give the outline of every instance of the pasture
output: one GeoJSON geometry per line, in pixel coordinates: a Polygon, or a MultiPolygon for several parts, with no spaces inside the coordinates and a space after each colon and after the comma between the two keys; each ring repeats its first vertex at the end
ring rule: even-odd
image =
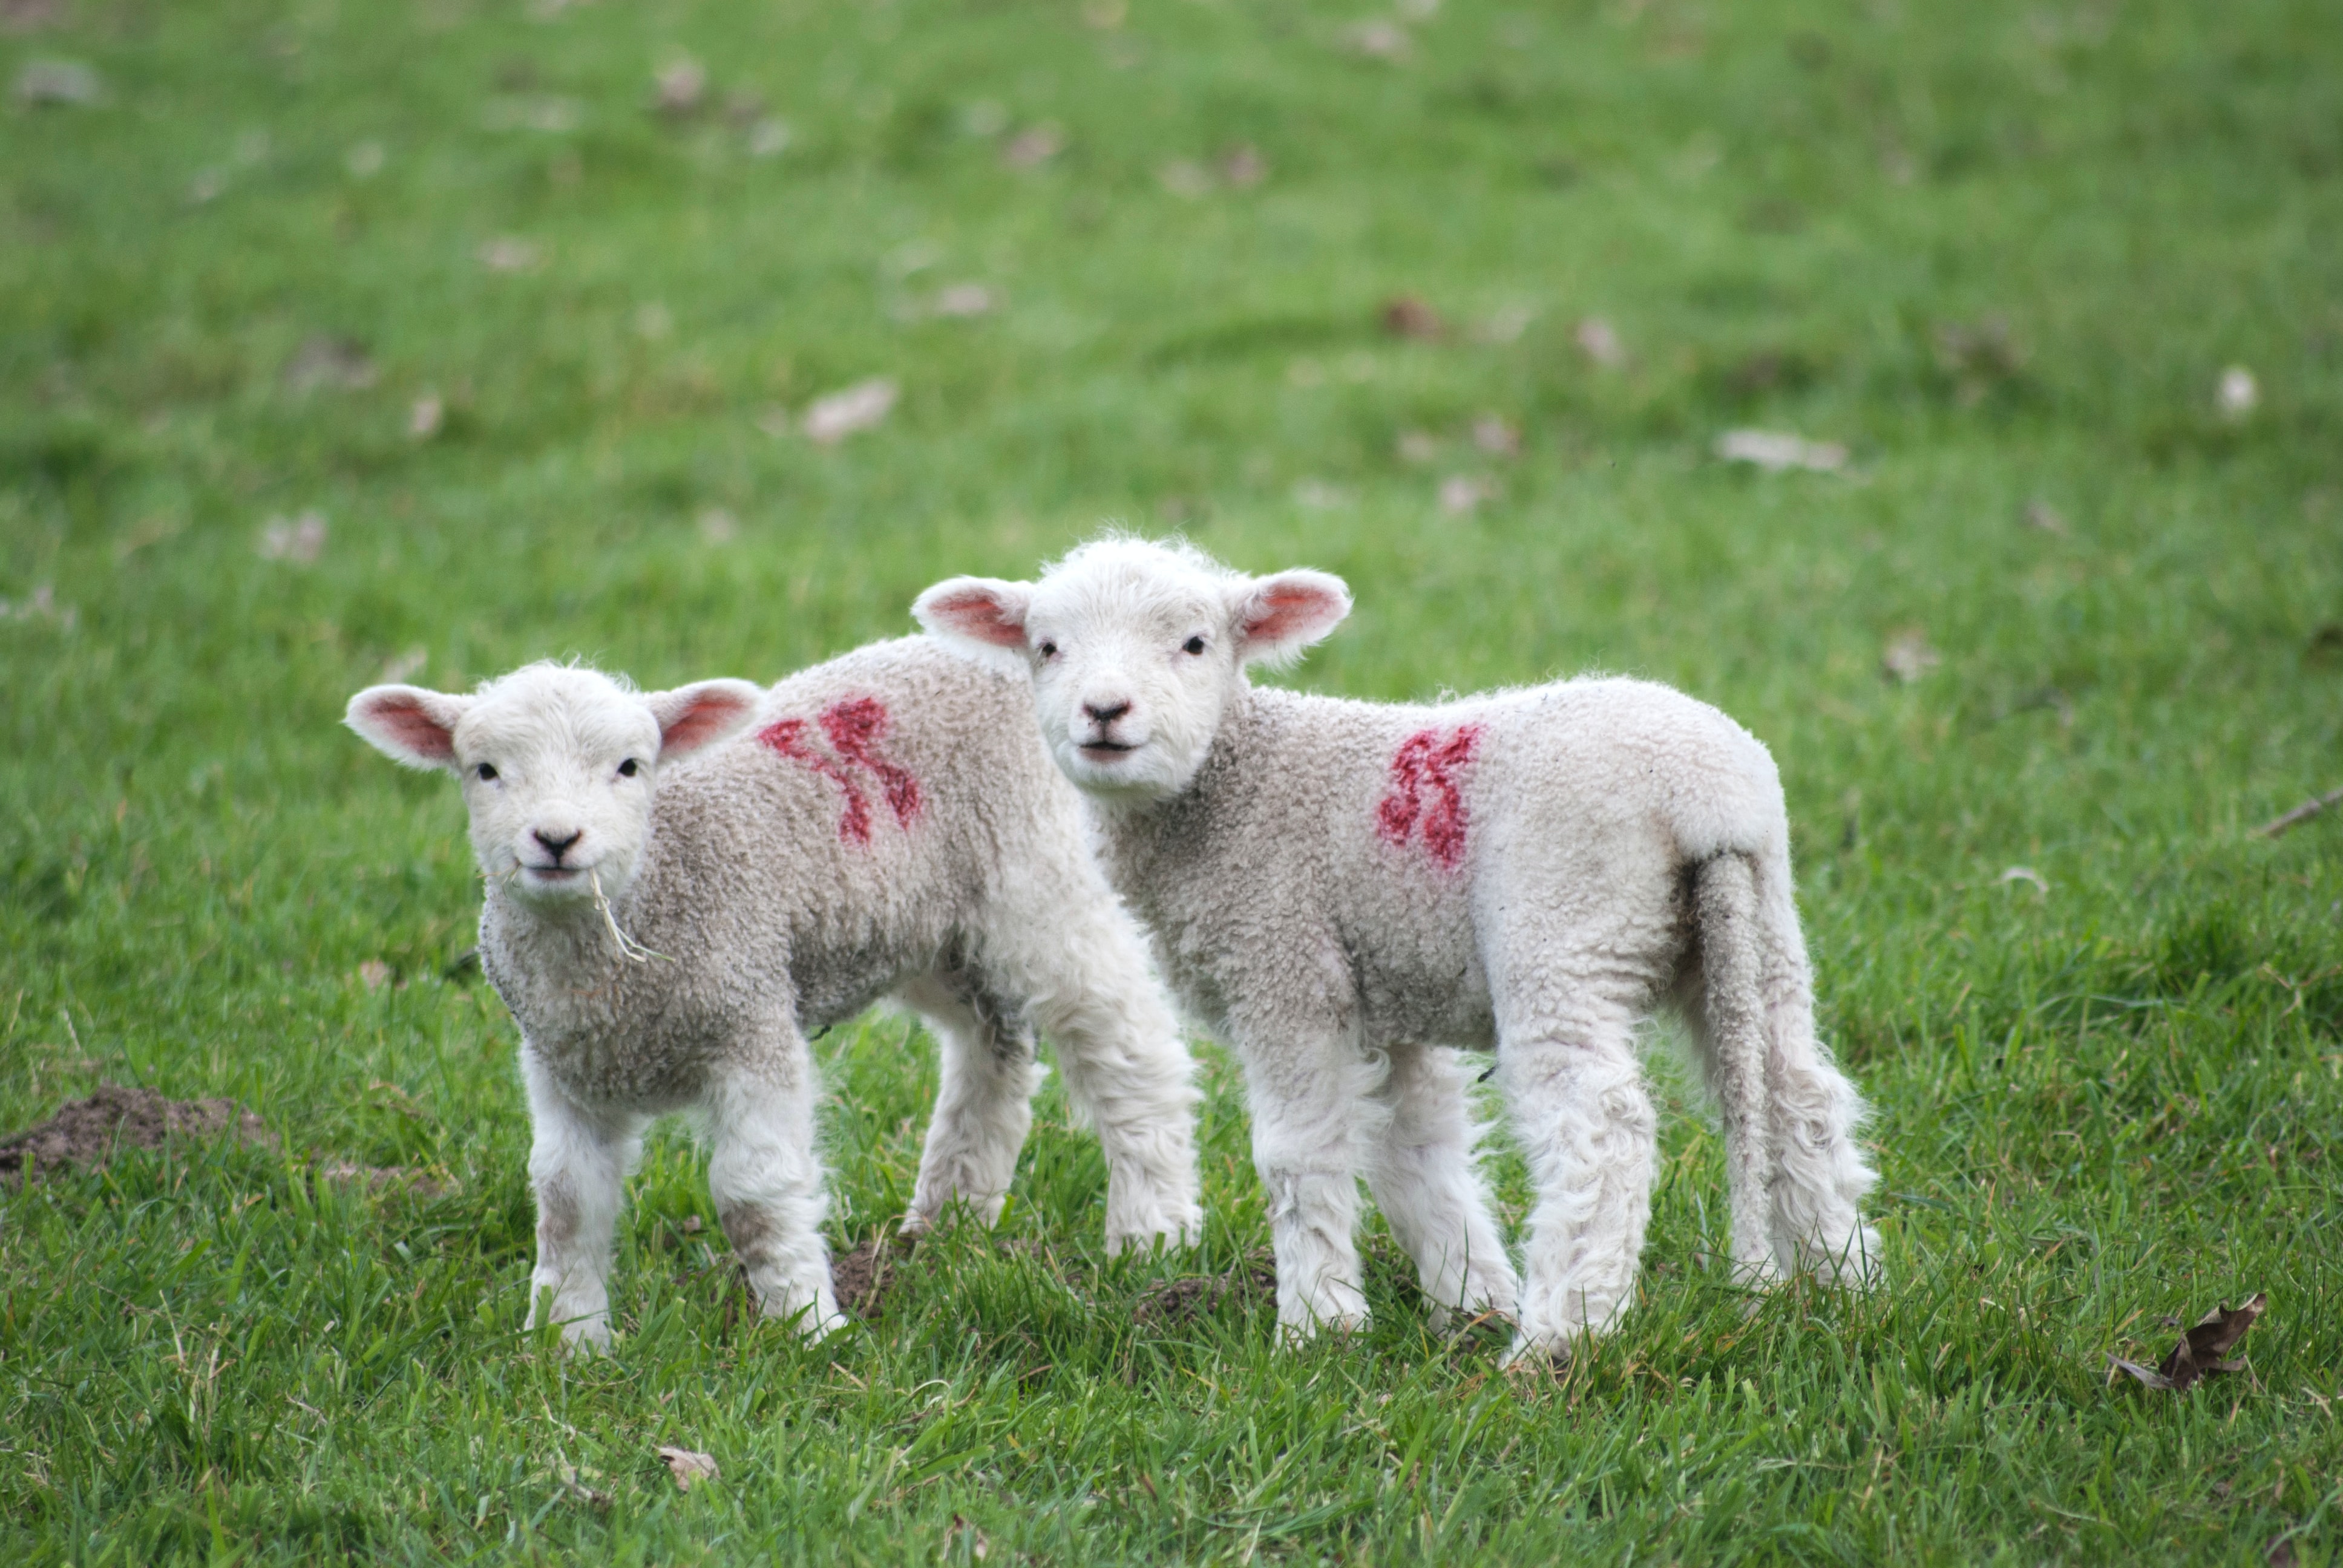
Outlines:
{"type": "MultiPolygon", "coordinates": [[[[1386,12],[1325,0],[0,0],[0,1131],[112,1082],[243,1101],[276,1142],[195,1139],[0,1191],[0,1555],[13,1562],[1196,1563],[2334,1562],[2343,1527],[2343,809],[2265,839],[2251,829],[2343,779],[2343,30],[2318,0],[1443,0],[1386,12]],[[1367,1232],[1373,1328],[1358,1342],[1276,1352],[1238,1075],[1205,1045],[1207,1241],[1194,1255],[1102,1259],[1098,1149],[1047,1090],[1008,1214],[902,1255],[877,1316],[817,1349],[749,1319],[688,1138],[655,1136],[620,1227],[615,1355],[568,1362],[523,1330],[531,1221],[511,1021],[463,963],[479,893],[452,785],[397,771],[339,727],[344,699],[386,674],[452,689],[537,657],[581,655],[653,687],[722,674],[762,680],[909,626],[917,590],[955,571],[1020,576],[1107,522],[1187,536],[1251,571],[1306,563],[1342,574],[1360,608],[1287,682],[1395,699],[1601,669],[1667,679],[1735,714],[1783,765],[1826,1035],[1874,1103],[1888,1287],[1869,1298],[1738,1290],[1723,1266],[1723,1158],[1694,1093],[1655,1040],[1664,1162],[1640,1301],[1619,1332],[1556,1377],[1508,1377],[1498,1334],[1437,1338],[1379,1221],[1367,1232]],[[2108,1353],[2153,1362],[2202,1312],[2266,1291],[2240,1370],[2177,1395],[2110,1379],[2108,1353]],[[1717,455],[1741,428],[1835,446],[1777,470],[1717,455]],[[658,1447],[709,1453],[722,1476],[679,1493],[658,1447]],[[883,379],[892,404],[855,423],[826,397],[883,379]]],[[[900,1211],[934,1083],[925,1040],[882,1013],[820,1041],[840,1251],[900,1211]]],[[[1509,1224],[1525,1187],[1501,1139],[1492,1160],[1509,1224]]]]}

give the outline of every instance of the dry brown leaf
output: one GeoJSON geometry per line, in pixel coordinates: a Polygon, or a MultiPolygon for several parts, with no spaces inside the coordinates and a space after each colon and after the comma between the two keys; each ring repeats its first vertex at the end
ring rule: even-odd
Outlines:
{"type": "Polygon", "coordinates": [[[1916,682],[1941,662],[1941,656],[1930,647],[1922,632],[1912,630],[1899,634],[1887,644],[1882,654],[1882,667],[1885,673],[1903,685],[1916,682]]]}
{"type": "Polygon", "coordinates": [[[377,366],[356,340],[327,334],[314,334],[304,340],[285,366],[281,377],[287,389],[296,394],[307,394],[321,388],[360,391],[374,385],[378,374],[377,366]]]}
{"type": "Polygon", "coordinates": [[[1459,516],[1467,515],[1477,509],[1483,503],[1495,498],[1500,493],[1499,487],[1492,480],[1478,476],[1453,475],[1443,478],[1439,488],[1439,502],[1443,511],[1459,516]]]}
{"type": "Polygon", "coordinates": [[[303,565],[315,563],[323,550],[328,529],[322,513],[311,508],[290,518],[274,517],[264,525],[256,548],[263,558],[286,560],[303,565]]]}
{"type": "Polygon", "coordinates": [[[1745,428],[1729,431],[1720,437],[1714,450],[1722,460],[1750,463],[1770,471],[1800,468],[1820,472],[1836,472],[1845,467],[1849,457],[1848,449],[1840,443],[1810,441],[1791,433],[1745,428]]]}
{"type": "Polygon", "coordinates": [[[1431,305],[1419,297],[1405,294],[1387,300],[1381,308],[1381,319],[1385,331],[1394,336],[1423,341],[1437,340],[1446,334],[1446,324],[1431,305]]]}
{"type": "Polygon", "coordinates": [[[947,1553],[958,1539],[964,1536],[968,1539],[971,1558],[980,1562],[985,1560],[989,1553],[989,1539],[983,1532],[956,1513],[951,1515],[947,1533],[946,1547],[947,1553]]]}
{"type": "Polygon", "coordinates": [[[803,434],[819,445],[835,446],[850,436],[875,427],[888,417],[899,397],[900,386],[891,379],[880,377],[864,381],[819,399],[809,406],[802,419],[803,434]]]}
{"type": "Polygon", "coordinates": [[[1030,127],[1011,137],[1002,149],[1001,159],[1008,167],[1022,169],[1033,168],[1055,157],[1066,146],[1063,132],[1056,126],[1045,124],[1030,127]]]}
{"type": "Polygon", "coordinates": [[[104,97],[103,83],[95,69],[83,62],[59,59],[35,59],[26,62],[18,72],[14,84],[14,95],[19,103],[30,106],[51,105],[85,106],[98,104],[104,97]]]}
{"type": "Polygon", "coordinates": [[[1588,317],[1578,324],[1573,336],[1580,350],[1597,365],[1608,369],[1617,369],[1625,367],[1628,357],[1623,341],[1612,325],[1600,317],[1588,317]]]}
{"type": "Polygon", "coordinates": [[[1342,35],[1343,44],[1351,52],[1372,58],[1398,62],[1406,59],[1412,52],[1413,42],[1408,31],[1395,21],[1370,20],[1347,28],[1342,35]]]}
{"type": "Polygon", "coordinates": [[[709,1454],[678,1447],[662,1445],[656,1450],[658,1456],[665,1462],[675,1481],[679,1492],[688,1493],[697,1483],[719,1481],[720,1474],[716,1460],[709,1454]]]}
{"type": "Polygon", "coordinates": [[[2267,1293],[2258,1292],[2234,1310],[2221,1303],[2191,1326],[2154,1370],[2111,1354],[2107,1358],[2111,1368],[2127,1373],[2148,1388],[2183,1392],[2210,1372],[2245,1371],[2245,1362],[2228,1359],[2228,1352],[2237,1346],[2267,1307],[2267,1293]]]}
{"type": "Polygon", "coordinates": [[[709,83],[707,69],[698,60],[687,55],[676,56],[661,65],[654,74],[655,106],[659,113],[679,118],[694,113],[701,106],[709,83]]]}
{"type": "Polygon", "coordinates": [[[960,318],[978,317],[990,313],[997,307],[998,299],[994,291],[982,284],[962,283],[945,286],[937,293],[930,307],[932,314],[940,317],[960,318]]]}
{"type": "Polygon", "coordinates": [[[1473,426],[1473,437],[1475,446],[1484,452],[1495,456],[1509,457],[1518,457],[1522,448],[1519,427],[1496,414],[1486,414],[1475,419],[1473,426]]]}
{"type": "Polygon", "coordinates": [[[1248,144],[1239,144],[1225,149],[1219,157],[1218,167],[1220,176],[1232,187],[1242,189],[1256,186],[1266,179],[1270,171],[1267,160],[1257,148],[1248,144]]]}
{"type": "Polygon", "coordinates": [[[379,960],[364,960],[358,967],[357,976],[363,985],[369,990],[380,990],[393,980],[393,971],[388,964],[379,960]]]}

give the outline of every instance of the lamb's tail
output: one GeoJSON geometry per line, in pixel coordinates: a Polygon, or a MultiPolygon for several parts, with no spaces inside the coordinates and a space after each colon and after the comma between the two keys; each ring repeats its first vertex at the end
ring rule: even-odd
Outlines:
{"type": "Polygon", "coordinates": [[[1866,1109],[1814,1031],[1812,981],[1785,854],[1725,852],[1697,867],[1694,890],[1702,997],[1695,1025],[1724,1123],[1733,1215],[1732,1252],[1736,1264],[1764,1280],[1805,1265],[1830,1278],[1869,1283],[1878,1271],[1878,1237],[1862,1222],[1859,1202],[1876,1180],[1854,1137],[1866,1109]]]}

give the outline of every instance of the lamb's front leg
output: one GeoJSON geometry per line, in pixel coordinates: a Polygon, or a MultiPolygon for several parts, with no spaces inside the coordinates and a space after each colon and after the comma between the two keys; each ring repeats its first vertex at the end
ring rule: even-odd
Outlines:
{"type": "Polygon", "coordinates": [[[1395,1237],[1417,1264],[1421,1289],[1430,1300],[1434,1327],[1445,1326],[1451,1309],[1513,1316],[1519,1287],[1473,1158],[1475,1134],[1463,1075],[1453,1052],[1413,1044],[1393,1048],[1389,1072],[1374,1096],[1389,1112],[1389,1121],[1369,1151],[1368,1174],[1371,1190],[1395,1237]]]}
{"type": "Polygon", "coordinates": [[[711,1199],[762,1314],[789,1322],[801,1332],[816,1340],[844,1325],[834,1297],[827,1245],[820,1230],[827,1206],[824,1175],[815,1147],[813,1070],[809,1050],[793,1031],[760,1057],[729,1072],[715,1084],[704,1107],[712,1147],[709,1172],[711,1199]]]}
{"type": "Polygon", "coordinates": [[[1256,1166],[1266,1198],[1274,1255],[1280,1327],[1291,1340],[1307,1339],[1324,1327],[1347,1332],[1363,1328],[1369,1321],[1354,1235],[1358,1213],[1358,1121],[1369,1071],[1332,1037],[1262,1047],[1241,1040],[1237,1046],[1245,1061],[1256,1166]]]}
{"type": "Polygon", "coordinates": [[[607,1285],[624,1181],[639,1152],[640,1117],[597,1112],[568,1096],[525,1043],[519,1059],[531,1114],[533,1141],[528,1168],[538,1211],[536,1263],[531,1277],[530,1327],[550,1321],[559,1325],[564,1342],[607,1350],[610,1342],[607,1285]]]}

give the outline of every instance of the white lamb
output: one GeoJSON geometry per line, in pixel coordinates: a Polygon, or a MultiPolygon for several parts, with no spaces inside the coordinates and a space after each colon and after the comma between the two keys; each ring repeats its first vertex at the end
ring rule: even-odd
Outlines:
{"type": "Polygon", "coordinates": [[[1052,1037],[1070,1094],[1100,1131],[1110,1170],[1105,1220],[1108,1248],[1194,1241],[1201,1222],[1192,1139],[1192,1066],[1134,927],[1088,849],[1080,803],[1032,733],[1031,685],[916,638],[869,647],[763,689],[732,679],[642,694],[591,669],[534,664],[464,696],[379,685],[351,699],[348,725],[396,760],[458,776],[487,890],[479,940],[486,971],[518,1020],[534,1139],[529,1168],[538,1211],[532,1322],[548,1312],[568,1339],[608,1343],[607,1276],[622,1183],[654,1114],[689,1112],[711,1137],[710,1195],[762,1312],[820,1335],[840,1323],[820,1224],[827,1204],[813,1123],[817,1088],[806,1037],[893,993],[927,1018],[941,1045],[940,1089],[905,1224],[931,1228],[957,1201],[996,1220],[1031,1122],[1034,1028],[1052,1037]]]}
{"type": "Polygon", "coordinates": [[[1634,1045],[1639,1022],[1660,1003],[1681,1003],[1723,1112],[1732,1191],[1732,1258],[1759,1280],[1806,1264],[1833,1278],[1869,1281],[1878,1248],[1857,1207],[1875,1178],[1852,1136],[1864,1107],[1814,1034],[1810,972],[1793,898],[1785,808],[1774,763],[1761,744],[1718,711],[1658,684],[1584,679],[1422,707],[1372,704],[1252,687],[1246,666],[1292,659],[1349,613],[1345,585],[1315,570],[1247,578],[1191,548],[1112,537],[1080,548],[1031,584],[960,578],[930,588],[914,608],[929,629],[1022,656],[1033,672],[1041,731],[1060,766],[1093,803],[1111,878],[1148,924],[1175,993],[1240,1055],[1248,1074],[1255,1158],[1272,1217],[1281,1323],[1296,1335],[1365,1321],[1353,1231],[1361,1170],[1433,1304],[1513,1317],[1516,1358],[1565,1353],[1573,1336],[1608,1328],[1632,1299],[1654,1178],[1656,1125],[1634,1045]],[[1523,1286],[1517,1285],[1473,1161],[1474,1137],[1458,1063],[1438,1044],[1489,1050],[1536,1184],[1523,1286]]]}

